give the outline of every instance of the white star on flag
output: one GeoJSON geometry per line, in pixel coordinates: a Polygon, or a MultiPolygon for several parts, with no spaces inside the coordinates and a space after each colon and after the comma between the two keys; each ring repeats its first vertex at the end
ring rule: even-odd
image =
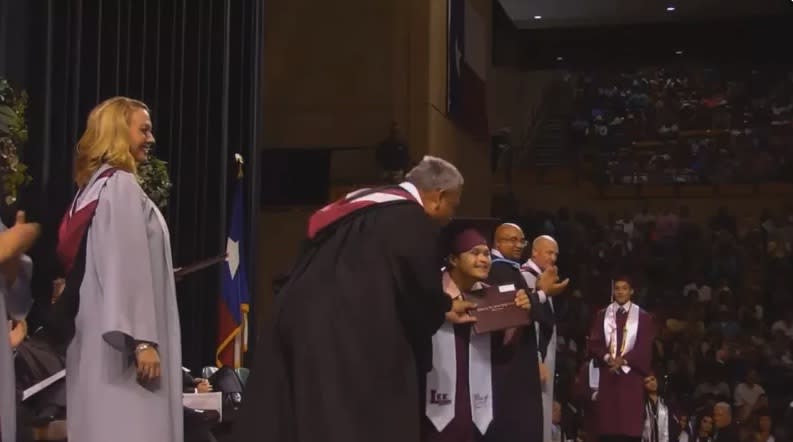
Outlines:
{"type": "Polygon", "coordinates": [[[229,237],[227,240],[227,256],[226,260],[228,264],[232,280],[235,278],[239,265],[240,260],[239,257],[239,241],[234,241],[229,237]]]}

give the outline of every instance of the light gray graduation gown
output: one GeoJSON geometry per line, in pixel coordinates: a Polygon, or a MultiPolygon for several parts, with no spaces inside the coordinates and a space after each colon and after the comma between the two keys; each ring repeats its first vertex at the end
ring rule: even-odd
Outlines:
{"type": "MultiPolygon", "coordinates": [[[[68,440],[83,442],[181,442],[183,438],[182,386],[180,329],[168,228],[158,209],[145,194],[132,174],[118,170],[108,181],[100,197],[95,216],[87,234],[85,274],[80,289],[80,307],[75,322],[76,334],[67,351],[66,366],[68,440]],[[153,386],[144,387],[137,381],[134,353],[134,341],[152,342],[158,346],[161,363],[161,379],[153,386]]],[[[104,167],[97,171],[89,184],[103,171],[104,167]]]]}
{"type": "MultiPolygon", "coordinates": [[[[543,430],[543,442],[550,442],[552,434],[552,411],[554,394],[555,372],[555,363],[557,347],[557,340],[556,325],[554,325],[547,349],[546,356],[544,363],[548,370],[548,379],[542,385],[543,430]]],[[[536,289],[536,277],[531,273],[525,271],[521,272],[528,285],[532,289],[536,289]]],[[[552,300],[549,296],[545,302],[549,302],[552,310],[554,309],[552,300]]],[[[538,340],[540,334],[539,325],[535,324],[537,328],[537,332],[538,340]]]]}
{"type": "MultiPolygon", "coordinates": [[[[0,428],[3,441],[16,441],[16,409],[14,368],[12,351],[10,345],[7,324],[7,317],[20,321],[25,318],[32,304],[32,299],[30,291],[30,280],[32,273],[32,262],[29,257],[23,255],[17,277],[13,285],[9,286],[0,274],[0,321],[2,333],[0,337],[0,428]]],[[[0,222],[0,231],[6,230],[6,226],[0,222]]]]}

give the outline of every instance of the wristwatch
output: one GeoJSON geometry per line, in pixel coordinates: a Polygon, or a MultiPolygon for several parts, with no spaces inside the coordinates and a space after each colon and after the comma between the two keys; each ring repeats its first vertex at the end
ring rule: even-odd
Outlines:
{"type": "Polygon", "coordinates": [[[140,343],[138,343],[134,351],[136,355],[140,352],[147,349],[152,347],[152,345],[148,343],[142,342],[140,343]]]}

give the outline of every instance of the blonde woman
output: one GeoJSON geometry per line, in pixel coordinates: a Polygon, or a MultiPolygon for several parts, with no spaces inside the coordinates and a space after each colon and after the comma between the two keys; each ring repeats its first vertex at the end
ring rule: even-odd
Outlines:
{"type": "Polygon", "coordinates": [[[136,175],[137,165],[144,161],[154,140],[148,108],[144,103],[124,97],[114,97],[98,105],[89,114],[86,130],[78,142],[74,173],[79,190],[63,219],[59,231],[58,254],[66,279],[64,291],[54,305],[70,315],[65,320],[71,327],[66,361],[67,379],[68,439],[83,442],[171,442],[183,440],[182,389],[180,331],[168,229],[160,212],[139,186],[136,175]]]}

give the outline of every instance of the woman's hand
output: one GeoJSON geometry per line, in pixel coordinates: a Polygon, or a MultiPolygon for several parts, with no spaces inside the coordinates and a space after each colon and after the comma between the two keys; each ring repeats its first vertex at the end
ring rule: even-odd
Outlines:
{"type": "Polygon", "coordinates": [[[53,281],[53,290],[51,296],[51,303],[55,304],[63,292],[65,287],[65,278],[58,278],[53,281]]]}
{"type": "Polygon", "coordinates": [[[161,373],[160,361],[159,354],[156,348],[150,344],[144,344],[146,343],[137,345],[135,352],[137,371],[139,381],[146,383],[158,379],[161,373]]]}

